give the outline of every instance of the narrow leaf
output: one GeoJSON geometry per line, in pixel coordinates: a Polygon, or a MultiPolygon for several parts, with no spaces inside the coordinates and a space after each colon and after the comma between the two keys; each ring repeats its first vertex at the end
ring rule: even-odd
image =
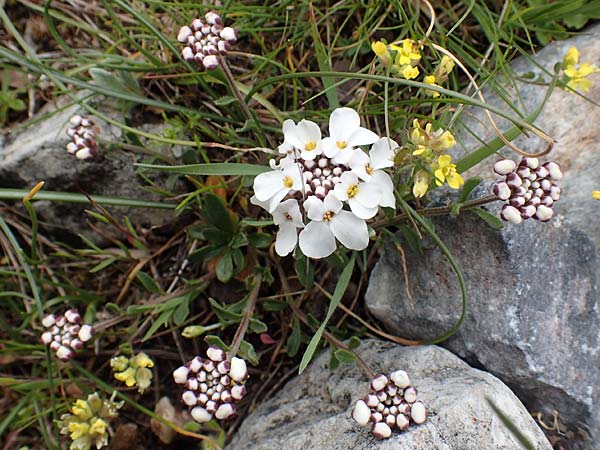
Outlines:
{"type": "Polygon", "coordinates": [[[303,372],[311,361],[321,339],[323,333],[327,324],[340,302],[347,288],[353,272],[356,255],[356,253],[352,253],[350,260],[340,276],[329,305],[326,317],[309,343],[301,361],[299,369],[299,373],[303,372]]]}

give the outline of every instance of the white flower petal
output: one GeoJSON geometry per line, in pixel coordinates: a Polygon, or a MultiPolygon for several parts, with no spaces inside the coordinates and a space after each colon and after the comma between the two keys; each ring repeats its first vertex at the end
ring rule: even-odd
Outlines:
{"type": "Polygon", "coordinates": [[[341,201],[347,201],[348,199],[348,186],[344,184],[340,183],[339,183],[334,186],[333,190],[335,197],[341,201]]]}
{"type": "Polygon", "coordinates": [[[339,149],[338,151],[332,159],[335,164],[340,164],[347,165],[350,160],[354,154],[354,152],[359,150],[355,150],[348,146],[349,147],[347,147],[343,149],[339,149]]]}
{"type": "Polygon", "coordinates": [[[286,176],[280,171],[271,171],[260,174],[255,177],[253,186],[255,194],[258,200],[263,201],[267,201],[283,188],[284,188],[283,179],[286,176]]]}
{"type": "Polygon", "coordinates": [[[394,189],[393,182],[389,175],[385,172],[380,170],[376,170],[372,175],[371,181],[368,183],[375,183],[380,189],[382,194],[380,199],[379,205],[383,207],[396,208],[396,200],[394,194],[394,189]]]}
{"type": "Polygon", "coordinates": [[[377,184],[371,183],[363,183],[358,184],[358,191],[354,198],[356,200],[368,208],[372,208],[377,206],[381,199],[382,193],[381,189],[377,184]]]}
{"type": "Polygon", "coordinates": [[[268,211],[271,213],[273,213],[285,196],[288,194],[289,190],[288,188],[284,188],[274,194],[269,200],[269,204],[268,211]]]}
{"type": "Polygon", "coordinates": [[[367,166],[371,165],[370,157],[361,150],[355,150],[352,154],[351,158],[348,162],[348,165],[353,172],[357,174],[357,176],[364,180],[370,179],[370,175],[367,173],[366,168],[367,166]]]}
{"type": "Polygon", "coordinates": [[[327,257],[336,250],[336,245],[335,238],[328,224],[328,223],[320,221],[311,221],[301,232],[299,238],[299,246],[303,253],[308,257],[316,259],[327,257]]]}
{"type": "Polygon", "coordinates": [[[335,140],[330,137],[326,137],[321,141],[321,145],[323,150],[323,152],[328,158],[332,158],[338,153],[339,149],[336,144],[335,140]]]}
{"type": "Polygon", "coordinates": [[[368,207],[364,205],[359,201],[355,198],[348,199],[348,203],[354,215],[362,219],[370,219],[376,215],[378,210],[378,206],[372,207],[368,207]]]}
{"type": "Polygon", "coordinates": [[[341,201],[332,193],[330,193],[332,192],[328,193],[324,200],[324,205],[326,212],[332,212],[336,214],[342,209],[343,205],[341,201]]]}
{"type": "Polygon", "coordinates": [[[331,230],[337,239],[347,248],[355,250],[363,250],[368,246],[369,238],[368,229],[365,221],[357,217],[350,212],[342,210],[337,213],[329,223],[331,230]]]}
{"type": "Polygon", "coordinates": [[[316,220],[319,221],[323,220],[323,216],[326,212],[325,207],[322,200],[321,200],[315,196],[310,196],[304,201],[303,206],[307,213],[307,217],[312,220],[316,220]]]}
{"type": "Polygon", "coordinates": [[[369,153],[369,156],[371,160],[371,166],[375,169],[380,169],[390,167],[394,164],[393,160],[395,155],[395,149],[399,147],[397,143],[391,139],[385,137],[374,143],[369,153]]]}
{"type": "Polygon", "coordinates": [[[318,125],[314,122],[303,119],[297,124],[296,131],[297,135],[305,144],[311,141],[316,144],[321,141],[321,131],[318,125]]]}
{"type": "Polygon", "coordinates": [[[377,134],[363,127],[358,127],[351,135],[347,141],[348,147],[355,147],[361,145],[368,145],[372,144],[376,142],[380,139],[377,134]]]}
{"type": "Polygon", "coordinates": [[[292,179],[293,183],[290,189],[298,190],[302,190],[303,184],[301,171],[298,164],[292,164],[287,166],[283,169],[283,173],[282,182],[283,184],[283,178],[288,176],[292,179]]]}
{"type": "Polygon", "coordinates": [[[275,250],[278,255],[283,257],[288,255],[295,247],[298,241],[297,228],[290,220],[281,224],[278,232],[276,238],[275,246],[275,250]]]}
{"type": "Polygon", "coordinates": [[[259,206],[268,211],[269,207],[269,202],[267,201],[261,201],[255,196],[257,195],[253,195],[250,200],[251,204],[253,204],[259,206]]]}
{"type": "Polygon", "coordinates": [[[350,108],[342,107],[334,110],[331,115],[329,121],[329,134],[334,141],[348,141],[353,132],[360,127],[360,118],[357,112],[350,108]]]}

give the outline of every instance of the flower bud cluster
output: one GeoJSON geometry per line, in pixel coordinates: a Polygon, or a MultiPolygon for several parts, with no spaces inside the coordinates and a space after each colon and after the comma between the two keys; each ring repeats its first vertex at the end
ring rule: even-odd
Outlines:
{"type": "Polygon", "coordinates": [[[69,121],[69,126],[66,131],[67,135],[73,140],[66,145],[68,153],[82,160],[87,160],[92,158],[97,154],[96,132],[95,124],[93,120],[87,117],[78,114],[71,117],[69,121]]]}
{"type": "Polygon", "coordinates": [[[190,413],[193,419],[199,423],[207,422],[214,417],[219,420],[224,420],[233,416],[236,411],[236,402],[242,399],[246,394],[245,382],[248,376],[246,364],[243,359],[233,357],[231,361],[227,360],[225,352],[221,349],[212,346],[207,349],[207,358],[195,357],[185,365],[178,368],[172,373],[175,383],[184,385],[186,389],[181,396],[183,403],[191,408],[190,413]]]}
{"type": "Polygon", "coordinates": [[[76,351],[82,349],[85,342],[91,340],[93,333],[93,329],[91,325],[85,324],[81,324],[82,318],[76,309],[70,309],[62,315],[49,314],[42,319],[42,324],[47,330],[42,334],[41,339],[44,344],[49,346],[56,354],[59,359],[63,361],[68,361],[75,356],[76,351]]]}
{"type": "Polygon", "coordinates": [[[504,180],[496,182],[493,187],[493,192],[496,197],[507,202],[503,207],[500,216],[503,220],[516,224],[531,218],[544,222],[549,221],[553,215],[553,205],[560,198],[561,190],[557,183],[563,176],[559,165],[552,161],[541,164],[537,158],[527,157],[522,159],[518,165],[514,161],[507,159],[497,161],[494,166],[494,170],[498,175],[505,176],[504,180]]]}
{"type": "Polygon", "coordinates": [[[411,422],[417,425],[424,423],[427,419],[427,411],[423,403],[417,400],[417,389],[411,385],[407,372],[398,369],[387,376],[383,374],[376,375],[371,381],[371,392],[363,399],[358,401],[353,409],[352,416],[357,423],[365,426],[371,422],[372,434],[381,440],[391,436],[393,428],[403,431],[408,430],[411,422]]]}
{"type": "Polygon", "coordinates": [[[111,358],[110,364],[114,372],[115,379],[124,382],[128,387],[137,386],[140,394],[151,385],[152,375],[151,367],[154,367],[154,361],[146,354],[141,352],[130,358],[122,355],[111,358]]]}
{"type": "Polygon", "coordinates": [[[70,450],[88,450],[92,448],[99,449],[108,445],[109,437],[113,432],[110,426],[110,422],[114,419],[118,417],[118,411],[123,405],[124,401],[114,402],[116,391],[109,399],[101,399],[98,393],[89,394],[86,400],[80,399],[76,400],[70,408],[70,412],[63,414],[58,422],[59,429],[61,434],[69,434],[72,441],[69,447],[70,450]]]}
{"type": "Polygon", "coordinates": [[[226,55],[231,48],[237,41],[237,31],[231,27],[224,27],[220,16],[215,11],[209,11],[205,16],[205,22],[201,19],[197,18],[193,20],[190,26],[183,26],[179,31],[177,38],[179,42],[186,45],[182,50],[182,57],[188,62],[195,62],[199,67],[203,67],[207,70],[212,70],[219,66],[219,61],[217,55],[226,55]]]}

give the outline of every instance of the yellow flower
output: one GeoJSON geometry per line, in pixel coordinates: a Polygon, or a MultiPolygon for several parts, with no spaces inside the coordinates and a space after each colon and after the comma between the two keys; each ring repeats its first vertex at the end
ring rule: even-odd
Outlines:
{"type": "Polygon", "coordinates": [[[417,46],[412,39],[405,39],[401,41],[402,47],[395,45],[390,45],[390,49],[397,51],[397,54],[395,63],[400,66],[409,65],[421,59],[421,55],[417,46]]]}
{"type": "MultiPolygon", "coordinates": [[[[429,76],[425,76],[423,81],[424,83],[430,85],[436,86],[440,87],[435,83],[436,79],[435,75],[427,75],[429,76]]],[[[427,93],[433,97],[436,98],[440,96],[440,93],[436,91],[430,90],[426,90],[426,94],[427,93]]]]}
{"type": "Polygon", "coordinates": [[[115,371],[114,375],[115,379],[123,382],[129,387],[138,386],[138,391],[141,393],[150,386],[153,374],[150,368],[154,367],[154,363],[148,355],[142,352],[130,358],[122,356],[111,358],[111,365],[115,371]]]}
{"type": "Polygon", "coordinates": [[[578,67],[576,67],[579,61],[579,52],[575,47],[571,47],[568,51],[563,60],[562,66],[564,74],[567,78],[567,88],[568,88],[574,91],[580,89],[585,92],[589,91],[589,90],[592,85],[592,81],[587,79],[586,77],[599,70],[596,66],[585,62],[578,67]]]}
{"type": "Polygon", "coordinates": [[[97,434],[102,435],[106,433],[108,426],[107,422],[102,419],[98,418],[96,418],[92,423],[91,421],[91,425],[89,428],[89,434],[97,434]]]}
{"type": "Polygon", "coordinates": [[[418,156],[424,154],[428,149],[426,146],[422,145],[417,145],[416,151],[415,149],[412,154],[415,156],[418,156]]]}
{"type": "Polygon", "coordinates": [[[146,368],[146,367],[150,368],[154,367],[154,363],[147,354],[141,352],[132,358],[131,357],[131,361],[134,366],[140,368],[146,368]]]}
{"type": "Polygon", "coordinates": [[[436,183],[439,187],[446,181],[450,187],[454,189],[458,189],[464,182],[462,177],[456,170],[456,165],[451,163],[451,155],[441,155],[438,159],[437,164],[437,168],[434,173],[436,179],[436,183]]]}
{"type": "Polygon", "coordinates": [[[448,131],[444,131],[440,136],[436,136],[436,141],[431,146],[436,150],[440,150],[444,151],[449,149],[456,145],[456,141],[452,133],[448,131]]]}
{"type": "Polygon", "coordinates": [[[452,71],[455,65],[454,61],[448,56],[444,55],[435,70],[434,74],[437,80],[441,82],[445,81],[449,75],[452,71]]]}
{"type": "Polygon", "coordinates": [[[419,70],[417,67],[409,66],[411,65],[407,65],[401,68],[401,74],[404,78],[408,80],[416,78],[419,74],[419,70]]]}
{"type": "Polygon", "coordinates": [[[80,422],[72,422],[68,424],[68,431],[70,434],[70,438],[73,440],[80,438],[80,437],[89,433],[89,427],[88,423],[84,422],[78,423],[80,422]]]}
{"type": "Polygon", "coordinates": [[[595,65],[591,65],[587,63],[583,63],[578,69],[573,65],[567,67],[564,71],[565,75],[569,78],[569,80],[566,86],[574,90],[581,89],[585,92],[589,91],[593,81],[587,79],[586,77],[595,72],[599,70],[595,65]]]}
{"type": "Polygon", "coordinates": [[[115,373],[114,375],[115,379],[116,379],[123,382],[129,387],[133,386],[137,383],[135,381],[136,369],[129,367],[124,371],[115,373]]]}
{"type": "Polygon", "coordinates": [[[597,200],[600,200],[600,191],[592,191],[592,197],[597,200]]]}
{"type": "Polygon", "coordinates": [[[424,170],[420,170],[422,171],[417,172],[414,178],[413,195],[417,198],[423,197],[426,193],[428,189],[430,182],[430,176],[428,172],[424,170]]]}
{"type": "Polygon", "coordinates": [[[92,417],[92,412],[89,403],[82,399],[78,399],[71,408],[71,412],[81,420],[86,420],[92,417]]]}
{"type": "Polygon", "coordinates": [[[571,47],[568,51],[563,60],[562,66],[564,70],[565,69],[570,66],[574,66],[574,65],[578,64],[579,57],[579,53],[577,48],[575,47],[571,47]]]}
{"type": "Polygon", "coordinates": [[[386,45],[382,42],[380,41],[376,41],[371,44],[371,47],[376,56],[381,59],[382,62],[387,65],[390,62],[391,58],[388,50],[386,45]]]}
{"type": "Polygon", "coordinates": [[[129,359],[123,355],[111,358],[110,363],[111,367],[116,371],[122,371],[126,370],[129,364],[129,359]]]}

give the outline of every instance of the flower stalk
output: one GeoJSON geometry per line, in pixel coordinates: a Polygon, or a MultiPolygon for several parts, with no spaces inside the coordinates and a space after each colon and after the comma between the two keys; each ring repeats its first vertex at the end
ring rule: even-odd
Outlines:
{"type": "Polygon", "coordinates": [[[254,276],[254,285],[252,290],[249,295],[242,319],[232,341],[228,355],[228,360],[230,360],[236,356],[239,350],[242,341],[244,337],[255,308],[262,282],[262,275],[258,274],[254,276]]]}

